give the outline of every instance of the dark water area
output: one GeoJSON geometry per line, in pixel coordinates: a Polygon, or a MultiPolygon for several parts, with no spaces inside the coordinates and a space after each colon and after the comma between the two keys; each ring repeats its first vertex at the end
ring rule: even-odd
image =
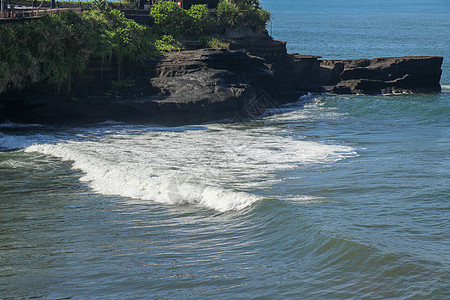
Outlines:
{"type": "Polygon", "coordinates": [[[262,0],[262,5],[273,12],[273,36],[288,41],[288,51],[338,58],[420,55],[444,55],[443,93],[431,95],[338,96],[312,95],[301,98],[299,102],[272,110],[261,118],[241,123],[221,123],[176,127],[106,123],[84,128],[59,128],[13,124],[0,124],[0,238],[0,299],[96,299],[199,299],[261,298],[274,299],[450,299],[450,198],[450,98],[448,14],[449,3],[445,1],[280,1],[262,0]]]}

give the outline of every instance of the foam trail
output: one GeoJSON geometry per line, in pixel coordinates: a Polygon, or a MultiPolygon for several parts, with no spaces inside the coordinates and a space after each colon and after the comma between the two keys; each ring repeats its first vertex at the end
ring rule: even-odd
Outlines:
{"type": "Polygon", "coordinates": [[[313,98],[314,97],[316,96],[311,93],[309,91],[308,93],[299,97],[299,100],[308,100],[313,98]]]}

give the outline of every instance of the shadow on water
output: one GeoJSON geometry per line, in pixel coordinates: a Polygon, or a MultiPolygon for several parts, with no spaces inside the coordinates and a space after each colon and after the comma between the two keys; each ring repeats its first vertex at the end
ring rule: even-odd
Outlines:
{"type": "Polygon", "coordinates": [[[0,152],[9,151],[16,151],[27,147],[35,143],[44,142],[54,142],[60,140],[78,140],[87,135],[96,135],[100,137],[105,135],[122,133],[127,134],[153,132],[180,132],[196,130],[206,130],[208,124],[214,124],[218,123],[227,124],[237,124],[244,127],[248,125],[252,126],[259,120],[263,121],[268,116],[284,113],[288,111],[301,109],[312,99],[312,95],[308,95],[300,98],[298,102],[281,106],[276,105],[274,100],[267,100],[262,104],[257,101],[253,103],[250,101],[239,114],[212,122],[210,121],[191,124],[186,125],[182,124],[162,125],[156,124],[128,123],[116,122],[112,121],[90,124],[66,126],[47,125],[37,124],[26,124],[7,122],[0,124],[0,152]]]}

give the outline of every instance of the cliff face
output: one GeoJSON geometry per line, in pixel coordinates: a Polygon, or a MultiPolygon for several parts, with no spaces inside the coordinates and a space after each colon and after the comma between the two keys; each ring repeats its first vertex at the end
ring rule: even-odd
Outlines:
{"type": "Polygon", "coordinates": [[[167,54],[163,57],[156,67],[157,75],[150,80],[152,86],[158,89],[160,95],[164,97],[157,103],[176,103],[180,105],[186,103],[203,102],[211,105],[224,102],[228,99],[235,99],[236,103],[255,96],[258,89],[269,83],[273,79],[273,74],[261,58],[248,56],[245,52],[214,49],[193,50],[167,54]]]}
{"type": "Polygon", "coordinates": [[[7,121],[33,123],[90,123],[110,120],[132,122],[152,122],[172,124],[194,123],[229,118],[254,116],[263,112],[267,107],[295,101],[308,92],[325,92],[337,94],[422,93],[439,92],[442,57],[403,57],[345,60],[320,60],[319,56],[287,54],[285,43],[259,36],[233,40],[230,50],[218,49],[203,49],[170,53],[139,63],[125,64],[121,67],[93,62],[84,74],[75,80],[69,92],[57,91],[52,87],[39,84],[23,92],[0,96],[0,122],[7,121]]]}
{"type": "MultiPolygon", "coordinates": [[[[90,123],[110,120],[132,122],[154,122],[172,124],[181,124],[237,117],[253,109],[253,100],[261,98],[261,90],[271,91],[275,76],[269,65],[260,57],[250,56],[243,51],[234,51],[215,49],[201,49],[199,50],[168,53],[160,57],[141,63],[124,65],[119,71],[117,66],[95,64],[91,65],[86,72],[75,81],[70,92],[53,94],[49,87],[42,85],[21,93],[6,95],[0,102],[0,120],[7,120],[15,122],[40,123],[90,123]]],[[[263,98],[271,96],[264,94],[263,98]]]]}

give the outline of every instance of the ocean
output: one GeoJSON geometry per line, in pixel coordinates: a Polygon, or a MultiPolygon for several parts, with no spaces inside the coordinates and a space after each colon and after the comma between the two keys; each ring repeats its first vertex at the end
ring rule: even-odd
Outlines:
{"type": "Polygon", "coordinates": [[[450,2],[446,0],[296,0],[261,0],[262,6],[272,11],[272,22],[267,28],[274,38],[287,41],[288,52],[319,55],[329,59],[418,55],[444,55],[442,93],[429,95],[308,95],[291,104],[268,111],[264,116],[243,122],[222,122],[175,127],[152,125],[129,125],[111,122],[76,128],[0,123],[0,299],[335,299],[450,299],[450,2]]]}

